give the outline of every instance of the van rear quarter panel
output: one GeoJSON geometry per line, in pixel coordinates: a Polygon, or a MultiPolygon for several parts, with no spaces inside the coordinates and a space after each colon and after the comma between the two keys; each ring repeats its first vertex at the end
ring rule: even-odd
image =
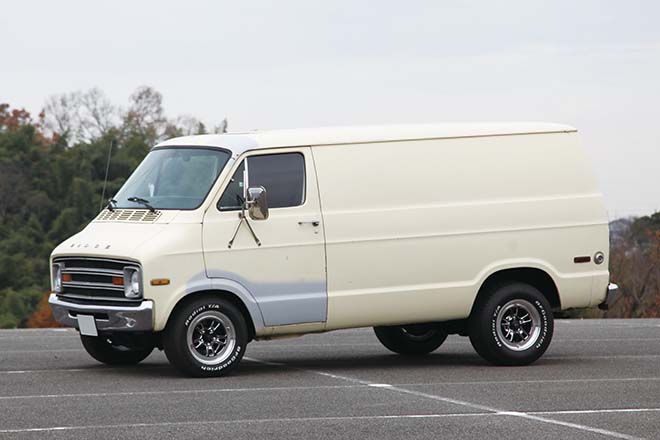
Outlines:
{"type": "Polygon", "coordinates": [[[549,273],[559,289],[562,308],[591,306],[598,303],[608,279],[607,264],[574,264],[573,257],[608,251],[608,227],[602,199],[575,132],[388,142],[312,147],[317,170],[326,238],[328,289],[328,330],[354,326],[395,324],[464,318],[468,316],[481,283],[491,274],[502,269],[516,267],[537,267],[549,273]]]}

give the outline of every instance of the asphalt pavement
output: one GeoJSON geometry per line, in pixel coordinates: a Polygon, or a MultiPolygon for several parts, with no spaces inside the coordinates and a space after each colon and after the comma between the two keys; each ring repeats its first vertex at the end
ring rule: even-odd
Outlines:
{"type": "Polygon", "coordinates": [[[419,358],[407,358],[392,354],[379,344],[371,329],[348,330],[296,338],[250,343],[239,371],[225,378],[195,379],[181,377],[170,367],[163,353],[156,351],[137,367],[107,367],[91,359],[82,348],[76,331],[68,329],[32,330],[0,330],[0,438],[23,439],[115,438],[322,439],[338,438],[353,439],[557,439],[660,438],[660,319],[646,320],[558,320],[550,349],[539,361],[528,367],[496,367],[488,365],[475,354],[467,338],[452,336],[433,354],[419,358]]]}

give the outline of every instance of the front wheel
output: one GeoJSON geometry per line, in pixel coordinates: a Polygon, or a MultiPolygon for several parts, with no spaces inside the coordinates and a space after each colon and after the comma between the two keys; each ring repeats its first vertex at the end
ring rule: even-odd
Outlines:
{"type": "Polygon", "coordinates": [[[174,367],[185,374],[197,377],[211,377],[220,376],[228,373],[238,366],[244,354],[248,339],[247,325],[243,314],[230,301],[212,296],[205,296],[191,301],[176,311],[176,315],[171,318],[164,335],[163,344],[167,358],[174,367]]]}
{"type": "Polygon", "coordinates": [[[133,365],[138,363],[145,359],[153,350],[154,344],[151,340],[142,338],[134,338],[129,335],[113,335],[97,336],[97,337],[81,335],[81,342],[88,354],[98,361],[110,365],[133,365]]]}
{"type": "Polygon", "coordinates": [[[437,349],[447,338],[447,334],[441,327],[436,324],[412,324],[400,326],[374,327],[374,331],[379,341],[388,349],[396,353],[407,355],[425,355],[437,349]]]}
{"type": "Polygon", "coordinates": [[[548,348],[553,334],[553,316],[549,303],[543,294],[533,286],[522,283],[507,283],[491,289],[482,300],[478,301],[469,319],[469,338],[477,353],[492,364],[513,366],[530,364],[538,359],[548,348]]]}

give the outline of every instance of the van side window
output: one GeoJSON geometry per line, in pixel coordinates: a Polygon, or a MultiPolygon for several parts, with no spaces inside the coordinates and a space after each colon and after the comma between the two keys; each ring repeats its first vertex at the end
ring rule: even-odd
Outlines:
{"type": "MultiPolygon", "coordinates": [[[[299,153],[285,153],[254,156],[248,157],[248,178],[250,187],[261,186],[266,188],[269,208],[277,208],[292,207],[302,205],[305,199],[305,171],[304,156],[299,153]]],[[[240,210],[243,197],[243,175],[244,163],[241,163],[218,203],[218,210],[240,210]]]]}
{"type": "Polygon", "coordinates": [[[305,195],[305,168],[303,155],[299,153],[278,154],[255,156],[248,158],[248,177],[250,187],[263,186],[267,192],[268,204],[270,208],[278,208],[298,206],[303,204],[305,195]]]}

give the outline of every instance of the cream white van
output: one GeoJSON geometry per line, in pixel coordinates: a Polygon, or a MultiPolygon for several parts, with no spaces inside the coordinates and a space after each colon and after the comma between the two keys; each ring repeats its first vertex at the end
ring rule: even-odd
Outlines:
{"type": "Polygon", "coordinates": [[[553,335],[553,310],[607,305],[608,289],[608,224],[602,198],[573,127],[546,123],[447,124],[283,130],[174,138],[155,146],[107,206],[85,229],[53,250],[51,306],[57,321],[80,330],[83,346],[96,360],[110,364],[137,364],[158,347],[178,370],[193,376],[219,376],[238,366],[250,341],[357,327],[374,327],[377,339],[390,350],[404,355],[422,355],[437,349],[450,333],[468,336],[477,353],[495,365],[531,364],[545,352],[553,335]]]}

